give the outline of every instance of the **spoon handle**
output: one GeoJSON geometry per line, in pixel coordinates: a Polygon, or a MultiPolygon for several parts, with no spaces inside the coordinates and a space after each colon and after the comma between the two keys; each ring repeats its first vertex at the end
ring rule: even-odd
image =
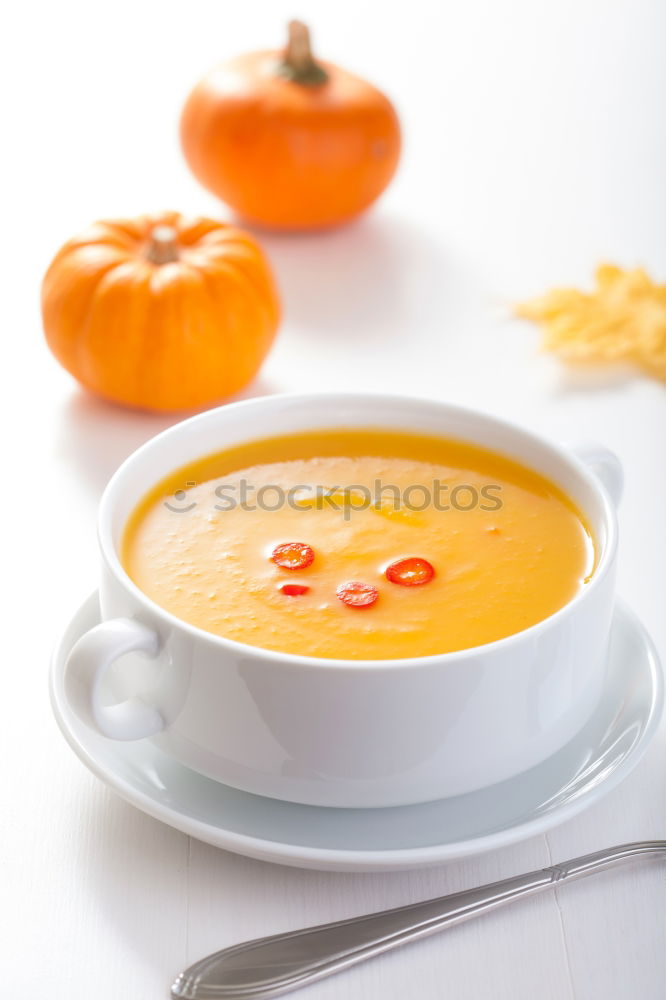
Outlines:
{"type": "Polygon", "coordinates": [[[310,983],[395,947],[426,936],[526,895],[538,892],[559,883],[596,873],[616,864],[648,856],[666,856],[666,841],[648,841],[622,845],[519,876],[439,898],[373,914],[254,940],[221,950],[195,963],[177,977],[171,989],[172,1000],[257,1000],[277,995],[310,983]]]}

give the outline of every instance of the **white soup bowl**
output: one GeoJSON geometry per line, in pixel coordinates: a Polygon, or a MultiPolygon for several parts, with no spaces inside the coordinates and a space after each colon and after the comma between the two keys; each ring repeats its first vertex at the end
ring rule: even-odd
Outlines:
{"type": "Polygon", "coordinates": [[[602,693],[613,603],[617,540],[616,506],[623,481],[617,458],[601,447],[566,449],[494,417],[443,403],[389,396],[320,394],[261,398],[218,408],[179,423],[139,448],[115,473],[102,498],[99,517],[101,623],[81,638],[70,653],[65,686],[71,706],[86,723],[112,740],[150,739],[177,761],[221,782],[260,795],[320,806],[355,807],[406,805],[461,794],[502,781],[535,766],[568,742],[589,718],[602,693]],[[599,553],[593,577],[564,607],[536,625],[492,643],[461,651],[410,659],[340,660],[288,654],[253,647],[208,633],[180,620],[156,604],[134,584],[120,562],[119,547],[126,520],[142,497],[163,477],[200,457],[252,440],[304,430],[363,427],[407,430],[469,441],[515,458],[558,484],[588,518],[599,553]]]}

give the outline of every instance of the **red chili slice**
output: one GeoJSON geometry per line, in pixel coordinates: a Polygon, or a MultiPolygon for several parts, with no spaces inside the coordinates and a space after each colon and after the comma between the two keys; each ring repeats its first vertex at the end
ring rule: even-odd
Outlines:
{"type": "Polygon", "coordinates": [[[336,593],[338,597],[342,602],[351,607],[367,607],[373,604],[377,601],[379,594],[377,588],[371,585],[357,581],[349,581],[340,585],[337,589],[336,593]]]}
{"type": "Polygon", "coordinates": [[[288,596],[300,596],[306,593],[310,590],[310,586],[299,584],[288,584],[286,583],[279,586],[280,592],[288,596]]]}
{"type": "Polygon", "coordinates": [[[299,542],[289,542],[278,545],[273,551],[270,558],[280,567],[291,570],[303,569],[311,565],[315,556],[314,550],[309,545],[299,542]]]}
{"type": "Polygon", "coordinates": [[[385,575],[390,582],[404,586],[418,586],[428,583],[435,576],[435,570],[431,563],[421,557],[410,557],[394,561],[386,570],[385,575]]]}

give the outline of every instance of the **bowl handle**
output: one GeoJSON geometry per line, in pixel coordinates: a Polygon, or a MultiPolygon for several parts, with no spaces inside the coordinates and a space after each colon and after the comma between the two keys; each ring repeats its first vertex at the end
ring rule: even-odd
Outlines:
{"type": "Polygon", "coordinates": [[[103,622],[89,630],[73,646],[65,666],[65,690],[71,707],[80,719],[92,728],[113,739],[126,741],[140,739],[154,734],[165,728],[165,721],[157,708],[142,697],[137,696],[115,705],[107,705],[102,702],[101,687],[104,676],[118,658],[130,652],[142,652],[153,658],[158,653],[160,644],[157,633],[131,618],[117,618],[103,622]]]}
{"type": "Polygon", "coordinates": [[[591,443],[582,443],[570,446],[570,448],[582,463],[591,469],[606,490],[615,506],[619,506],[623,491],[624,481],[624,475],[621,462],[614,452],[602,445],[591,443]]]}

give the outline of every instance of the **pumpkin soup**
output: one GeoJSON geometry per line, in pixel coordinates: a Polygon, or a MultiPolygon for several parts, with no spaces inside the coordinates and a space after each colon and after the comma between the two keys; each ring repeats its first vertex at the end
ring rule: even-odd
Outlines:
{"type": "Polygon", "coordinates": [[[173,473],[145,497],[128,521],[122,544],[123,565],[140,589],[166,610],[201,629],[256,647],[327,658],[393,659],[442,653],[480,645],[528,628],[562,607],[588,581],[595,562],[594,544],[582,515],[556,486],[532,470],[504,456],[467,443],[396,431],[343,429],[302,433],[247,443],[197,461],[173,473]]]}

